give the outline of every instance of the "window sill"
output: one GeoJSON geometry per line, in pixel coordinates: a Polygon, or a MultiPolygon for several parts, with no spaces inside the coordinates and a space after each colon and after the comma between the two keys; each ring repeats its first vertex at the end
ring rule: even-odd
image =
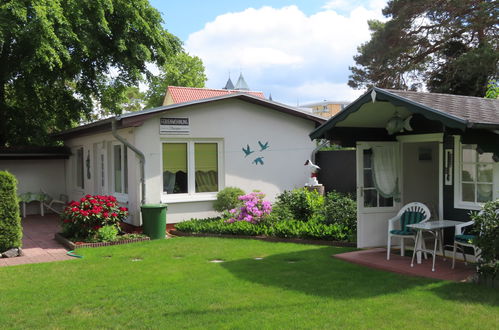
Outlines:
{"type": "Polygon", "coordinates": [[[484,204],[485,203],[471,203],[461,202],[457,202],[454,204],[454,208],[458,209],[475,210],[481,210],[481,209],[484,204]]]}
{"type": "Polygon", "coordinates": [[[208,201],[212,201],[216,200],[217,196],[216,198],[217,193],[215,192],[216,193],[198,194],[193,194],[191,195],[185,194],[174,196],[172,195],[162,194],[161,198],[161,202],[164,203],[171,204],[178,203],[201,202],[208,201]]]}

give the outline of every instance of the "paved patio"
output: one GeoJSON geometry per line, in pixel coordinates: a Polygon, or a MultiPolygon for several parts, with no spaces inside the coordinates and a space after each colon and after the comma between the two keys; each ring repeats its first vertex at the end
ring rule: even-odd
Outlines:
{"type": "Polygon", "coordinates": [[[452,253],[446,253],[447,257],[445,260],[441,257],[437,256],[435,267],[435,272],[431,272],[432,264],[432,259],[430,254],[427,260],[423,258],[421,264],[414,264],[413,268],[410,267],[411,260],[410,256],[401,257],[399,250],[391,254],[390,260],[386,260],[386,249],[382,248],[373,248],[375,249],[362,250],[339,254],[334,255],[336,258],[357,264],[377,269],[408,275],[426,277],[436,279],[447,280],[459,282],[470,280],[475,273],[475,267],[470,264],[466,265],[462,262],[456,260],[456,264],[455,269],[451,269],[452,261],[452,253]]]}
{"type": "Polygon", "coordinates": [[[48,262],[75,259],[66,255],[67,250],[64,247],[54,240],[54,234],[60,231],[59,218],[54,215],[46,215],[43,217],[39,215],[32,215],[22,219],[23,231],[23,250],[24,256],[12,258],[0,258],[0,266],[7,266],[24,264],[48,262]]]}

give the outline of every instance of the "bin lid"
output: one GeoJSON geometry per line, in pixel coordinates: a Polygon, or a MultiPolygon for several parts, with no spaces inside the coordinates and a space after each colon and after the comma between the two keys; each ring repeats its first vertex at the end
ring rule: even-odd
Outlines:
{"type": "Polygon", "coordinates": [[[145,209],[152,208],[167,208],[167,204],[145,204],[141,205],[141,208],[147,208],[145,209]]]}

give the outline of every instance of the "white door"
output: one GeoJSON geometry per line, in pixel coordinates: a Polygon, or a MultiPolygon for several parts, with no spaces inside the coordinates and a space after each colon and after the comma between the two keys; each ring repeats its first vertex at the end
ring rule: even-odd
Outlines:
{"type": "MultiPolygon", "coordinates": [[[[375,187],[373,177],[373,158],[372,147],[393,147],[394,145],[399,149],[399,142],[359,142],[356,149],[357,175],[357,246],[360,248],[382,246],[386,246],[388,225],[388,219],[394,217],[401,206],[400,202],[396,202],[393,198],[385,198],[381,196],[375,187]]],[[[396,171],[400,174],[400,168],[396,171]]],[[[400,164],[400,160],[396,163],[400,164]]]]}

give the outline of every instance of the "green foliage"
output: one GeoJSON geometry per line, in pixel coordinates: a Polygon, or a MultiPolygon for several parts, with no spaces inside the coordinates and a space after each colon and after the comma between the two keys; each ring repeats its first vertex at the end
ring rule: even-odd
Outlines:
{"type": "Polygon", "coordinates": [[[324,206],[324,215],[323,222],[327,224],[339,224],[349,229],[348,230],[352,240],[356,239],[355,238],[357,227],[357,205],[355,201],[350,196],[341,194],[333,191],[334,192],[329,192],[326,196],[324,206]]]}
{"type": "Polygon", "coordinates": [[[349,238],[349,234],[344,226],[337,224],[330,225],[315,221],[306,222],[294,220],[283,220],[272,222],[263,222],[255,224],[244,221],[239,221],[232,223],[227,223],[226,220],[219,218],[211,218],[209,219],[194,219],[176,224],[176,229],[183,232],[198,233],[206,233],[230,235],[259,236],[286,238],[296,238],[326,240],[345,241],[349,238]]]}
{"type": "Polygon", "coordinates": [[[409,0],[394,0],[388,2],[382,13],[389,19],[385,22],[373,20],[368,22],[372,39],[358,47],[358,55],[354,56],[356,65],[350,68],[352,73],[348,83],[351,87],[360,89],[374,85],[383,88],[410,89],[421,89],[425,83],[430,91],[482,97],[485,93],[485,86],[488,80],[496,76],[499,59],[497,19],[499,13],[497,5],[494,1],[484,0],[475,1],[469,0],[458,1],[430,0],[415,1],[409,0]]]}
{"type": "Polygon", "coordinates": [[[116,240],[119,241],[135,239],[143,238],[147,238],[148,236],[144,234],[132,233],[125,233],[127,234],[120,235],[116,237],[116,240]]]}
{"type": "Polygon", "coordinates": [[[0,252],[3,252],[11,248],[22,246],[22,230],[17,193],[17,179],[11,174],[4,171],[0,171],[0,252]]]}
{"type": "Polygon", "coordinates": [[[480,274],[489,275],[494,279],[499,273],[499,198],[498,200],[485,203],[481,212],[472,213],[471,217],[475,222],[474,229],[474,233],[477,237],[475,243],[480,250],[480,258],[478,262],[480,274]]]}
{"type": "Polygon", "coordinates": [[[316,191],[309,191],[306,187],[289,191],[285,191],[277,197],[270,214],[258,223],[251,223],[247,221],[238,221],[232,222],[228,219],[231,215],[225,213],[223,218],[194,219],[176,224],[176,229],[185,232],[257,236],[301,238],[319,239],[343,241],[356,241],[356,202],[350,197],[334,192],[329,193],[325,198],[316,191]]]}
{"type": "Polygon", "coordinates": [[[163,28],[161,14],[150,5],[148,0],[102,0],[84,1],[66,0],[56,1],[34,0],[4,1],[0,4],[0,144],[43,144],[49,141],[48,133],[69,128],[83,119],[89,120],[94,109],[99,108],[106,112],[119,114],[128,86],[137,86],[140,79],[152,77],[145,63],[155,63],[160,66],[164,65],[171,56],[181,50],[181,41],[163,28]]]}
{"type": "Polygon", "coordinates": [[[499,81],[495,80],[490,80],[487,86],[487,90],[485,96],[485,98],[495,99],[499,98],[499,81]]]}
{"type": "Polygon", "coordinates": [[[121,105],[123,112],[131,112],[143,110],[144,106],[143,104],[145,96],[145,93],[141,92],[140,91],[138,87],[127,87],[125,91],[124,96],[125,99],[121,105]]]}
{"type": "Polygon", "coordinates": [[[314,218],[320,212],[324,205],[324,197],[314,190],[310,191],[306,188],[301,188],[290,191],[285,191],[277,197],[274,206],[277,210],[277,212],[292,219],[298,220],[306,222],[314,218]]]}
{"type": "Polygon", "coordinates": [[[101,242],[108,242],[115,241],[117,238],[119,231],[117,227],[112,225],[107,225],[98,229],[96,233],[96,241],[101,242]]]}
{"type": "Polygon", "coordinates": [[[246,194],[242,189],[235,187],[226,187],[217,193],[217,198],[213,205],[214,209],[219,212],[226,212],[232,209],[243,206],[243,202],[237,198],[246,194]]]}
{"type": "Polygon", "coordinates": [[[335,144],[331,144],[333,145],[326,146],[321,148],[319,151],[329,151],[346,150],[355,150],[355,148],[353,147],[342,147],[341,145],[335,144]]]}
{"type": "Polygon", "coordinates": [[[200,58],[196,56],[191,56],[187,53],[182,51],[169,58],[169,59],[160,69],[160,74],[151,78],[149,82],[149,88],[146,95],[146,108],[157,107],[163,105],[166,89],[169,86],[193,87],[200,88],[204,87],[207,80],[204,70],[205,70],[204,66],[200,58]]]}

